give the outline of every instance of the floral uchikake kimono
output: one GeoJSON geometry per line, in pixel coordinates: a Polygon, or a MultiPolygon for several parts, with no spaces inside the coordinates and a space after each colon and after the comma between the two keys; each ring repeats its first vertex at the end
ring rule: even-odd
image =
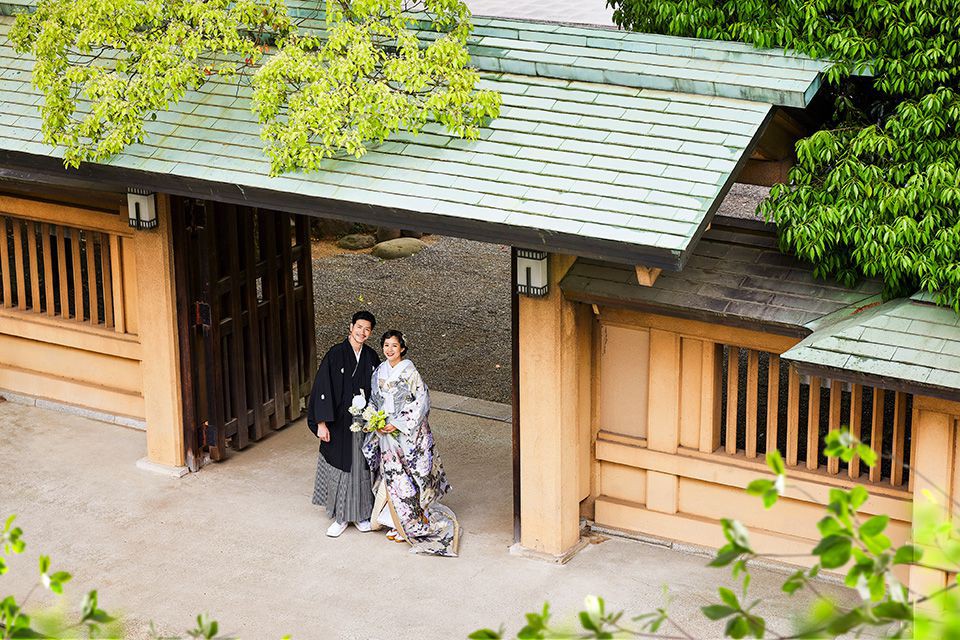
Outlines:
{"type": "MultiPolygon", "coordinates": [[[[393,434],[370,433],[364,445],[363,452],[374,475],[374,484],[381,483],[378,494],[384,494],[388,503],[385,507],[392,516],[394,526],[412,546],[411,552],[456,557],[460,532],[459,524],[453,511],[438,502],[451,489],[435,447],[434,438],[428,423],[430,404],[428,390],[415,366],[408,360],[402,360],[395,368],[385,360],[373,374],[370,403],[375,410],[382,410],[388,415],[387,422],[398,428],[393,434]]],[[[376,522],[379,514],[374,512],[371,521],[376,522]]]]}

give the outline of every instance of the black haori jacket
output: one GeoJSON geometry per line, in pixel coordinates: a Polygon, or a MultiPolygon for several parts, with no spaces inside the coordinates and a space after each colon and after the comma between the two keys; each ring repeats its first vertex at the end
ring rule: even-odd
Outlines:
{"type": "Polygon", "coordinates": [[[320,442],[320,452],[330,465],[345,472],[351,471],[352,451],[352,434],[349,429],[354,417],[349,412],[353,397],[363,390],[365,398],[370,399],[372,374],[380,362],[378,355],[370,346],[362,345],[359,362],[348,339],[330,348],[322,360],[317,372],[308,405],[307,420],[310,429],[316,436],[319,422],[325,422],[330,432],[330,442],[320,442]]]}

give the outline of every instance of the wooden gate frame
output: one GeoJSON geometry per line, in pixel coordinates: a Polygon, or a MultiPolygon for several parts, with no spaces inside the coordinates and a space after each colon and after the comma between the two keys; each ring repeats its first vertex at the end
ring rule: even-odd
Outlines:
{"type": "Polygon", "coordinates": [[[241,449],[302,416],[302,398],[308,396],[316,362],[312,268],[308,217],[210,201],[172,197],[179,341],[180,345],[186,465],[192,470],[200,469],[207,455],[213,460],[226,459],[228,448],[241,449]],[[282,242],[284,229],[292,229],[291,242],[282,242]],[[212,398],[206,390],[219,390],[212,398]]]}

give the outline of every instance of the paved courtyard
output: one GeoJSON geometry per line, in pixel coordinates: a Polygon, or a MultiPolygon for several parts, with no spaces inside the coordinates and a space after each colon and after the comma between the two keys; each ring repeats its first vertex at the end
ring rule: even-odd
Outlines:
{"type": "MultiPolygon", "coordinates": [[[[134,466],[145,450],[145,433],[74,416],[0,401],[0,516],[16,512],[28,545],[26,555],[15,558],[11,572],[1,580],[0,598],[10,592],[21,597],[31,588],[39,552],[52,555],[54,568],[72,571],[75,576],[67,590],[75,605],[86,590],[98,587],[102,607],[125,614],[132,637],[145,637],[150,619],[164,633],[183,633],[198,612],[209,612],[221,622],[221,632],[248,638],[278,638],[288,632],[295,638],[463,638],[476,627],[506,624],[515,634],[526,611],[537,609],[548,599],[557,613],[573,613],[587,594],[602,594],[612,606],[642,612],[661,604],[664,584],[677,596],[672,608],[699,637],[718,636],[719,627],[705,626],[697,612],[726,580],[722,572],[705,568],[705,559],[626,539],[611,538],[589,546],[564,567],[510,555],[512,522],[510,426],[504,422],[435,409],[432,422],[454,491],[446,502],[458,513],[465,531],[458,559],[413,556],[378,533],[361,534],[351,527],[339,540],[325,538],[326,516],[310,504],[317,443],[301,421],[221,463],[178,479],[148,473],[134,466]]],[[[777,597],[782,574],[760,570],[753,581],[757,596],[777,597]]],[[[787,630],[784,607],[773,602],[762,606],[778,629],[787,630]]]]}

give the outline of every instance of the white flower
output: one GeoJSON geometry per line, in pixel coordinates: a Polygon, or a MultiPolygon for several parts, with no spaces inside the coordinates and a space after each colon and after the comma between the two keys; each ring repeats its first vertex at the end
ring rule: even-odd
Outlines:
{"type": "Polygon", "coordinates": [[[354,396],[352,400],[351,406],[348,411],[355,416],[361,413],[367,403],[363,390],[361,390],[360,394],[354,396]]]}

